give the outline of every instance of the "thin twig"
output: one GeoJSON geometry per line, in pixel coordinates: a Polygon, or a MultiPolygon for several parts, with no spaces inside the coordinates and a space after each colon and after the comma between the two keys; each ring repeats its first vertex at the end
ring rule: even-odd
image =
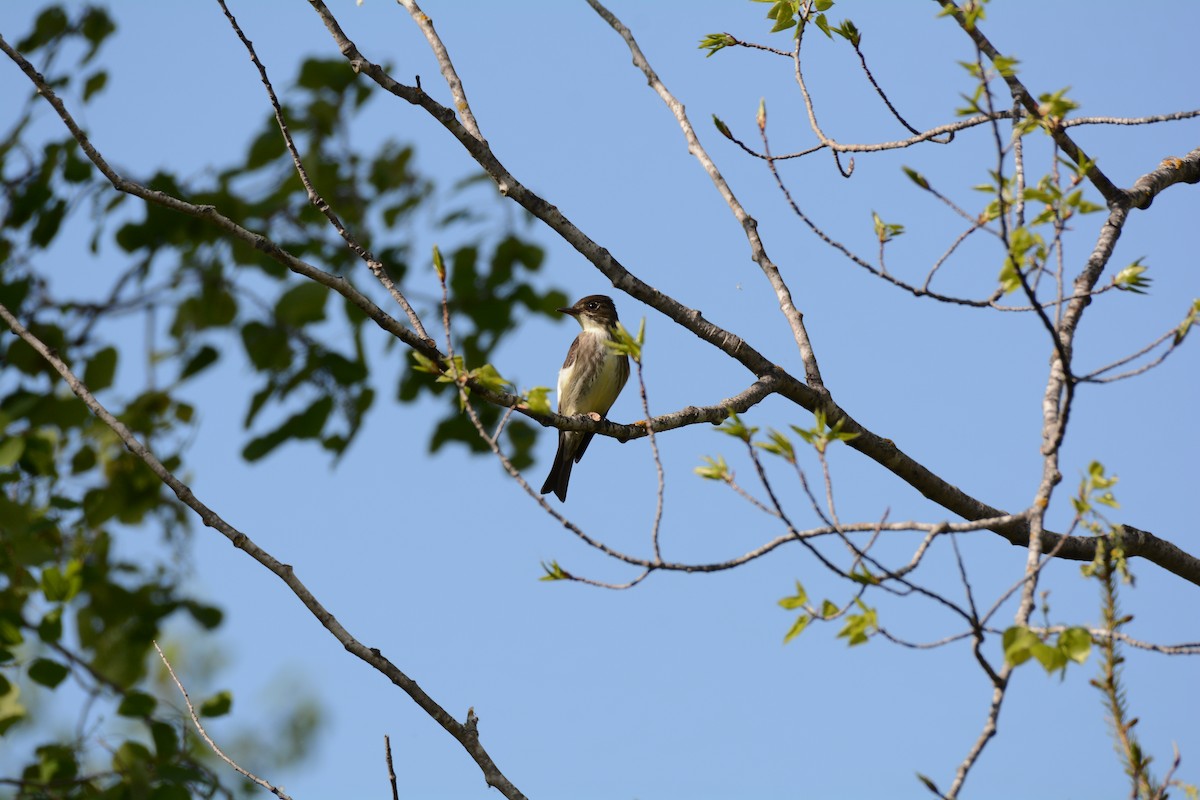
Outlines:
{"type": "Polygon", "coordinates": [[[426,340],[430,338],[418,316],[406,298],[395,285],[383,264],[350,233],[330,205],[315,189],[291,136],[283,111],[264,66],[259,59],[251,41],[246,37],[224,0],[217,0],[234,31],[248,52],[251,60],[257,69],[272,106],[275,118],[309,201],[319,212],[323,214],[352,251],[368,266],[372,273],[406,314],[417,335],[426,340]]]}
{"type": "Polygon", "coordinates": [[[1177,336],[1178,327],[1173,327],[1161,336],[1136,352],[1080,377],[1078,381],[1094,383],[1105,383],[1117,381],[1144,373],[1162,363],[1181,343],[1177,336]],[[1148,353],[1168,339],[1174,339],[1166,350],[1150,362],[1131,370],[1107,377],[1099,377],[1106,373],[1118,368],[1148,353]]]}
{"type": "Polygon", "coordinates": [[[385,734],[384,736],[386,764],[389,782],[393,800],[399,800],[397,780],[393,765],[392,751],[389,736],[385,734]]]}
{"type": "Polygon", "coordinates": [[[624,40],[632,55],[634,65],[638,68],[675,117],[687,143],[689,152],[697,159],[743,229],[751,248],[751,256],[767,278],[776,295],[781,310],[790,326],[804,366],[807,385],[818,392],[824,393],[824,385],[813,348],[803,321],[803,313],[795,306],[791,293],[778,268],[768,256],[757,230],[757,223],[743,207],[699,140],[682,104],[666,87],[651,66],[628,28],[597,0],[587,0],[589,4],[624,40]]]}
{"type": "Polygon", "coordinates": [[[154,647],[167,669],[172,680],[180,692],[185,702],[188,712],[197,731],[213,752],[223,761],[244,777],[275,795],[282,800],[291,800],[290,796],[285,793],[282,789],[259,777],[250,772],[231,759],[216,743],[210,736],[204,728],[185,688],[176,674],[171,664],[160,647],[157,641],[153,641],[154,647]]]}
{"type": "Polygon", "coordinates": [[[656,471],[657,482],[656,495],[656,507],[652,527],[652,547],[656,562],[662,563],[660,543],[660,531],[664,508],[665,482],[665,474],[659,451],[648,403],[648,398],[643,373],[642,356],[640,352],[638,357],[634,359],[643,411],[647,421],[646,425],[649,442],[656,471]]]}

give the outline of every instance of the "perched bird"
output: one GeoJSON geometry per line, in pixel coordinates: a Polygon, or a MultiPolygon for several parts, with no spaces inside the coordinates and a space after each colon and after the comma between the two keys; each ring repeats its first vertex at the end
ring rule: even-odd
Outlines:
{"type": "MultiPolygon", "coordinates": [[[[613,339],[618,317],[612,298],[601,295],[589,295],[569,308],[559,308],[559,312],[572,316],[580,323],[582,330],[572,343],[558,377],[558,413],[567,416],[594,413],[603,417],[611,407],[628,379],[630,371],[628,357],[615,352],[605,344],[613,339]]],[[[594,434],[574,431],[559,431],[557,450],[551,470],[541,490],[542,494],[553,492],[561,501],[565,501],[573,463],[579,463],[594,434]]]]}

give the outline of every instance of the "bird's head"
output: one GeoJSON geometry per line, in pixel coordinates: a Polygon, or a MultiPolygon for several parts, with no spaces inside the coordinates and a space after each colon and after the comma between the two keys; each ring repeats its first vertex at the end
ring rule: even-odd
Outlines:
{"type": "Polygon", "coordinates": [[[607,331],[616,326],[618,318],[614,303],[610,297],[602,295],[591,295],[581,299],[570,307],[556,309],[560,312],[575,317],[584,330],[595,329],[607,331]]]}

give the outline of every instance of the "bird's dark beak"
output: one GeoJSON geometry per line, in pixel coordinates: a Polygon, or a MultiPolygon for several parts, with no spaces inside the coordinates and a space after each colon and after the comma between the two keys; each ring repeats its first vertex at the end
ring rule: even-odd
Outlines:
{"type": "Polygon", "coordinates": [[[568,307],[564,308],[558,308],[557,311],[561,313],[576,317],[581,313],[579,310],[573,307],[568,307]]]}

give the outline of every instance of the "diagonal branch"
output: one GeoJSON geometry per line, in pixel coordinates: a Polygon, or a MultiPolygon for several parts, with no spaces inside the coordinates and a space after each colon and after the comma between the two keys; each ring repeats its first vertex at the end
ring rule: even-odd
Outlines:
{"type": "Polygon", "coordinates": [[[397,0],[409,13],[422,32],[434,53],[439,65],[440,70],[449,88],[456,107],[462,118],[463,124],[469,133],[481,141],[485,141],[468,102],[464,88],[440,38],[436,32],[431,18],[423,12],[414,0],[397,0]]]}
{"type": "Polygon", "coordinates": [[[250,772],[231,759],[208,734],[200,720],[189,695],[157,641],[153,641],[153,645],[175,685],[181,693],[194,726],[207,744],[219,758],[248,780],[267,790],[282,800],[293,800],[282,789],[259,777],[250,772]]]}

